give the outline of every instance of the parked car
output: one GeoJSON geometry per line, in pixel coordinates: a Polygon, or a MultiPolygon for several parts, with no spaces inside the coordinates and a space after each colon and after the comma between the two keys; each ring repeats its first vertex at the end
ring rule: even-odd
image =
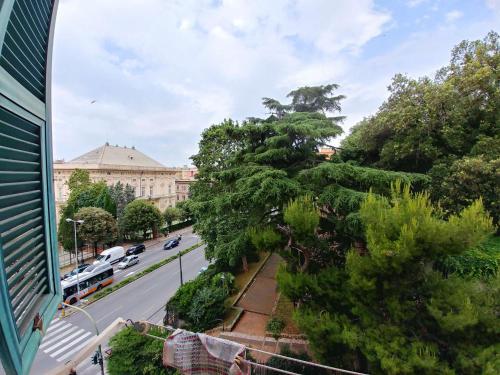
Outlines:
{"type": "Polygon", "coordinates": [[[79,265],[71,271],[68,273],[64,274],[61,278],[63,280],[64,280],[71,277],[77,275],[75,274],[83,272],[86,268],[90,266],[90,264],[88,264],[84,263],[79,265]]]}
{"type": "Polygon", "coordinates": [[[96,259],[98,259],[93,263],[96,264],[103,262],[107,262],[112,264],[120,261],[124,258],[125,254],[125,252],[124,248],[120,246],[117,246],[112,248],[104,250],[100,254],[96,259]]]}
{"type": "Polygon", "coordinates": [[[138,255],[131,255],[126,257],[118,264],[118,268],[120,269],[124,269],[138,263],[139,262],[139,258],[138,255]]]}
{"type": "Polygon", "coordinates": [[[145,246],[142,242],[141,244],[136,244],[128,248],[126,252],[126,256],[132,255],[136,255],[145,251],[145,246]]]}
{"type": "Polygon", "coordinates": [[[166,242],[163,247],[164,250],[172,249],[180,244],[178,239],[171,239],[166,242]]]}

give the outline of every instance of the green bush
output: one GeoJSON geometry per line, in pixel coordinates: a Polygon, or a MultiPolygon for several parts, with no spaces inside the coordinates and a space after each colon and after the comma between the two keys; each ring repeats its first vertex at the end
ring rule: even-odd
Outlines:
{"type": "Polygon", "coordinates": [[[225,300],[232,291],[234,283],[234,276],[229,273],[222,273],[214,274],[208,270],[200,275],[195,279],[185,283],[167,303],[166,307],[170,310],[174,310],[179,318],[183,320],[187,328],[196,331],[204,331],[217,325],[224,315],[225,311],[225,300]]]}
{"type": "MultiPolygon", "coordinates": [[[[318,375],[327,374],[328,372],[320,368],[309,365],[307,365],[281,358],[273,357],[268,360],[266,364],[272,367],[296,373],[307,375],[318,375]]],[[[280,354],[288,357],[299,359],[305,361],[312,361],[311,357],[305,352],[296,353],[292,351],[288,345],[284,345],[281,350],[280,354]]]]}
{"type": "Polygon", "coordinates": [[[206,287],[197,292],[191,304],[188,315],[190,327],[193,330],[199,332],[204,331],[211,328],[219,323],[219,319],[223,317],[225,310],[224,302],[228,294],[222,288],[206,287]]]}
{"type": "MultiPolygon", "coordinates": [[[[107,367],[109,375],[169,375],[178,374],[177,370],[170,368],[165,368],[162,363],[163,347],[163,341],[146,336],[140,334],[131,327],[126,327],[110,339],[110,346],[113,352],[107,362],[107,367]]],[[[152,334],[163,336],[157,331],[152,334]]]]}
{"type": "Polygon", "coordinates": [[[266,329],[270,332],[275,340],[278,340],[281,335],[282,332],[285,327],[285,323],[284,320],[278,317],[272,317],[267,323],[266,329]]]}

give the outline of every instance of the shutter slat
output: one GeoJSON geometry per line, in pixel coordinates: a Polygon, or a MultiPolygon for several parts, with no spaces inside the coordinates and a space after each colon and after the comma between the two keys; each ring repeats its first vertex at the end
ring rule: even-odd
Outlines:
{"type": "Polygon", "coordinates": [[[35,246],[36,243],[42,241],[43,239],[43,235],[41,234],[37,234],[39,235],[34,236],[23,243],[20,247],[16,249],[5,257],[5,259],[6,263],[10,266],[17,262],[25,253],[25,251],[31,247],[29,246],[35,246]]]}
{"type": "Polygon", "coordinates": [[[44,295],[48,292],[47,281],[47,277],[43,276],[39,281],[37,285],[36,289],[31,292],[28,301],[28,303],[23,309],[20,316],[16,319],[16,323],[20,331],[24,332],[33,325],[33,318],[42,302],[44,295]]]}
{"type": "Polygon", "coordinates": [[[24,172],[37,171],[40,169],[40,163],[38,162],[25,161],[15,160],[0,158],[0,165],[2,165],[2,169],[8,171],[20,171],[24,172]]]}
{"type": "MultiPolygon", "coordinates": [[[[24,201],[20,203],[1,208],[0,207],[0,222],[14,216],[21,214],[23,212],[29,211],[41,207],[42,203],[40,198],[36,199],[24,201]]],[[[0,206],[1,207],[1,203],[0,206]]]]}
{"type": "MultiPolygon", "coordinates": [[[[26,277],[31,276],[37,272],[43,269],[45,264],[45,260],[42,261],[29,271],[28,271],[18,287],[16,285],[16,293],[11,295],[13,309],[16,317],[20,315],[20,311],[25,303],[26,303],[27,295],[32,288],[37,286],[37,280],[43,277],[43,273],[39,273],[34,277],[26,277]]],[[[12,293],[12,288],[8,291],[12,293]]]]}
{"type": "Polygon", "coordinates": [[[36,171],[37,172],[23,172],[0,170],[0,184],[4,183],[17,182],[30,182],[39,178],[40,176],[40,172],[36,171]]]}
{"type": "Polygon", "coordinates": [[[44,231],[41,230],[43,230],[42,225],[40,225],[30,229],[14,239],[10,241],[5,243],[3,247],[6,254],[8,255],[12,252],[18,247],[22,245],[23,242],[28,240],[32,237],[36,236],[44,231]]]}
{"type": "Polygon", "coordinates": [[[39,161],[39,156],[37,153],[24,151],[9,147],[4,146],[0,146],[0,156],[3,158],[14,160],[23,161],[29,161],[34,162],[39,161]]]}
{"type": "MultiPolygon", "coordinates": [[[[19,291],[23,288],[26,283],[19,282],[20,279],[25,281],[29,280],[31,274],[38,270],[43,264],[41,261],[43,257],[43,252],[39,252],[29,261],[27,263],[16,269],[14,267],[9,271],[10,273],[8,282],[10,294],[12,298],[17,297],[19,291]]],[[[40,245],[39,247],[33,248],[34,253],[35,252],[40,249],[40,245]]],[[[20,260],[18,263],[22,262],[20,260]]]]}
{"type": "Polygon", "coordinates": [[[0,230],[2,230],[2,237],[6,244],[5,248],[9,248],[8,244],[15,239],[17,241],[18,237],[23,236],[30,230],[39,226],[43,223],[43,218],[42,220],[41,213],[42,210],[39,206],[39,208],[32,210],[26,212],[15,216],[13,220],[0,227],[0,230]]]}

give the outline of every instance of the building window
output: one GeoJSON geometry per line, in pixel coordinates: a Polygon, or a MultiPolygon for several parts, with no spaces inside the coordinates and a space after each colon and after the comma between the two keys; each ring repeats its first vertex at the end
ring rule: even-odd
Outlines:
{"type": "Polygon", "coordinates": [[[136,182],[136,179],[132,179],[133,182],[136,182]]]}
{"type": "Polygon", "coordinates": [[[152,196],[153,196],[153,186],[150,186],[149,189],[149,195],[152,196]]]}
{"type": "Polygon", "coordinates": [[[153,182],[153,178],[150,178],[150,182],[153,182]]]}
{"type": "Polygon", "coordinates": [[[141,189],[141,196],[145,196],[145,186],[142,186],[141,189]]]}
{"type": "Polygon", "coordinates": [[[168,188],[168,193],[171,194],[171,186],[169,183],[168,188]]]}

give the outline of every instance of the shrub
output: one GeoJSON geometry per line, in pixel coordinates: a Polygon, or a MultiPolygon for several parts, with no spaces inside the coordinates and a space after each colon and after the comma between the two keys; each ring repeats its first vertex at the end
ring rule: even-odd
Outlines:
{"type": "Polygon", "coordinates": [[[221,288],[205,287],[197,292],[192,302],[188,315],[190,328],[195,331],[204,331],[211,328],[217,324],[219,319],[224,315],[225,309],[224,302],[228,294],[221,288]]]}
{"type": "MultiPolygon", "coordinates": [[[[296,373],[307,375],[318,375],[327,374],[328,372],[320,368],[309,365],[307,365],[281,358],[273,357],[268,360],[266,364],[272,367],[296,373]]],[[[305,361],[312,361],[311,357],[305,352],[296,353],[292,351],[288,345],[284,345],[281,350],[280,354],[289,357],[299,359],[305,361]]]]}
{"type": "Polygon", "coordinates": [[[275,340],[278,340],[281,335],[282,332],[285,327],[285,323],[283,319],[278,317],[272,317],[267,323],[266,329],[270,332],[275,340]]]}
{"type": "MultiPolygon", "coordinates": [[[[107,367],[109,375],[167,375],[177,374],[176,369],[166,368],[162,364],[163,345],[163,341],[146,336],[140,334],[131,327],[126,327],[110,339],[110,346],[112,350],[112,354],[108,360],[107,367]]],[[[156,331],[153,335],[159,335],[156,331]]]]}

